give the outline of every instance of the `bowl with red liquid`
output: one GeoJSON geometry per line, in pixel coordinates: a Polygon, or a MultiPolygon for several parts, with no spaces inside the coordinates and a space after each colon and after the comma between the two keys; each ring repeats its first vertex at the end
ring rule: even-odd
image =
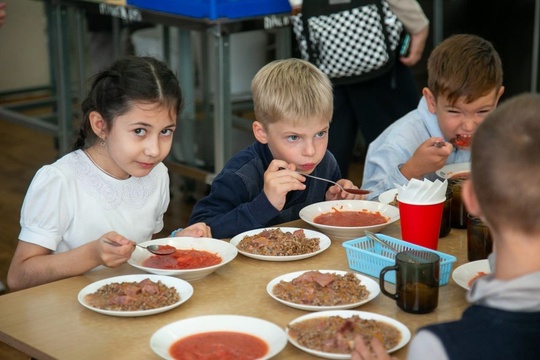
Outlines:
{"type": "Polygon", "coordinates": [[[169,255],[155,255],[140,247],[136,247],[127,263],[137,268],[153,274],[175,276],[187,281],[191,281],[201,279],[209,275],[220,268],[224,266],[235,258],[238,252],[236,247],[225,241],[217,239],[209,238],[177,237],[171,237],[167,238],[157,239],[141,243],[142,246],[155,245],[166,247],[172,247],[177,248],[175,252],[169,255]]]}
{"type": "Polygon", "coordinates": [[[360,200],[336,200],[321,202],[309,205],[303,208],[300,212],[300,218],[307,223],[313,226],[331,238],[337,240],[348,240],[363,237],[366,229],[372,232],[379,232],[387,226],[399,220],[399,209],[394,206],[376,201],[360,200]]]}

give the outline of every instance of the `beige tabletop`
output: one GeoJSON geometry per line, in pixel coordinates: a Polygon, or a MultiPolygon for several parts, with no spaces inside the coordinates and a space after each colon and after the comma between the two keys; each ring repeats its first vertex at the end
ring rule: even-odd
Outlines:
{"type": "MultiPolygon", "coordinates": [[[[160,328],[175,321],[191,317],[212,314],[233,314],[251,316],[271,321],[283,328],[292,320],[309,312],[292,308],[275,301],[265,292],[268,282],[278,276],[295,271],[316,269],[349,270],[346,253],[341,241],[333,241],[328,249],[316,256],[302,260],[286,262],[267,262],[246,257],[240,254],[231,262],[206,278],[192,282],[194,293],[190,299],[178,307],[165,313],[142,317],[116,317],[99,314],[80,305],[77,299],[78,292],[87,285],[98,280],[119,275],[143,273],[127,264],[117,269],[107,269],[0,296],[0,341],[5,343],[38,359],[159,359],[148,345],[152,334],[160,328]]],[[[465,291],[450,278],[449,284],[440,288],[439,305],[434,312],[422,315],[405,313],[396,306],[395,302],[381,293],[374,300],[355,309],[381,314],[395,319],[406,325],[414,333],[421,326],[432,323],[458,319],[466,306],[465,291]]],[[[439,241],[439,251],[456,256],[457,260],[452,269],[466,262],[466,231],[453,228],[449,235],[439,241]]],[[[316,358],[288,344],[274,359],[311,359],[316,358]]],[[[399,224],[392,224],[381,232],[400,239],[399,224]]],[[[311,229],[309,225],[300,220],[284,225],[311,229]]],[[[393,354],[402,360],[406,357],[407,346],[393,354]]]]}

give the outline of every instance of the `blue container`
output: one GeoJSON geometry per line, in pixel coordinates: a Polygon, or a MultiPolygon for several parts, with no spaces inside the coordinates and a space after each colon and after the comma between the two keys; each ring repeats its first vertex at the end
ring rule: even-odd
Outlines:
{"type": "MultiPolygon", "coordinates": [[[[385,267],[395,265],[395,255],[390,249],[379,243],[366,237],[345,241],[342,245],[346,250],[348,262],[351,269],[374,277],[379,278],[381,270],[385,267]]],[[[456,257],[447,254],[423,247],[379,233],[377,236],[391,245],[399,251],[416,250],[430,251],[435,253],[440,256],[440,276],[439,285],[442,286],[448,284],[453,263],[456,261],[456,257]]],[[[385,273],[385,281],[395,284],[395,271],[385,273]]]]}
{"type": "Polygon", "coordinates": [[[285,13],[291,13],[291,8],[288,0],[127,0],[127,4],[139,8],[180,15],[190,17],[214,20],[221,18],[227,18],[234,19],[285,13]]]}

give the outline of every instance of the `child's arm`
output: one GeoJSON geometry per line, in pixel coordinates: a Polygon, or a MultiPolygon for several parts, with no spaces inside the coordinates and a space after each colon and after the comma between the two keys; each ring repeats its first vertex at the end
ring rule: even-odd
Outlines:
{"type": "Polygon", "coordinates": [[[53,254],[51,250],[44,247],[20,240],[18,244],[8,272],[8,284],[11,290],[19,290],[82,274],[100,265],[104,265],[113,268],[121,265],[129,259],[135,247],[133,242],[114,232],[110,232],[96,240],[69,251],[53,254]],[[109,245],[105,241],[114,242],[121,245],[117,246],[109,245]]]}
{"type": "Polygon", "coordinates": [[[411,157],[401,168],[401,172],[405,178],[409,180],[413,178],[421,179],[427,174],[432,173],[443,167],[453,150],[453,145],[447,142],[443,143],[444,139],[437,137],[432,137],[421,144],[416,150],[411,157]],[[442,146],[440,147],[433,145],[436,143],[442,143],[442,146]]]}
{"type": "Polygon", "coordinates": [[[286,195],[288,191],[305,189],[305,185],[300,182],[301,175],[289,170],[279,170],[279,168],[287,168],[288,164],[282,161],[274,160],[263,175],[263,179],[255,179],[262,175],[254,170],[253,174],[249,175],[249,179],[245,179],[235,171],[223,171],[213,181],[210,194],[202,199],[195,206],[189,224],[204,222],[212,229],[213,238],[230,238],[242,232],[267,226],[270,221],[278,215],[283,206],[276,208],[282,200],[285,204],[286,195]]]}

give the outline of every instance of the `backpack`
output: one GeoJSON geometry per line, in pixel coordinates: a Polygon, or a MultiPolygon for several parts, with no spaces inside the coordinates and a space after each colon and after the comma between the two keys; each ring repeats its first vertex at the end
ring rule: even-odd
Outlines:
{"type": "Polygon", "coordinates": [[[291,20],[302,58],[314,64],[330,78],[334,84],[343,84],[364,81],[381,75],[393,68],[397,57],[396,50],[399,46],[402,33],[403,25],[389,7],[385,0],[304,0],[301,13],[291,16],[291,20]]]}

